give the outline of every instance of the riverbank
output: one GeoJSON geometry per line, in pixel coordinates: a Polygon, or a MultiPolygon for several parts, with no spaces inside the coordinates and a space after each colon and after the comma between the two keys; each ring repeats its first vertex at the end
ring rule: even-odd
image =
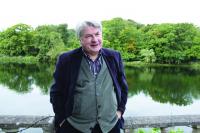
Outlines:
{"type": "MultiPolygon", "coordinates": [[[[151,63],[147,63],[140,61],[133,61],[131,62],[124,62],[124,65],[127,67],[162,67],[160,66],[165,67],[173,67],[177,66],[186,67],[190,66],[192,68],[197,70],[200,69],[200,62],[192,62],[185,64],[167,64],[151,63]]],[[[41,63],[37,57],[31,56],[16,56],[12,57],[6,56],[0,56],[0,63],[10,63],[27,64],[36,64],[41,63]]],[[[48,63],[47,61],[46,63],[48,63]]]]}
{"type": "Polygon", "coordinates": [[[127,67],[177,67],[175,66],[184,67],[188,67],[188,66],[192,68],[197,70],[200,69],[200,62],[192,62],[185,64],[166,64],[152,63],[146,63],[139,61],[135,61],[133,62],[124,62],[124,65],[127,67]]]}

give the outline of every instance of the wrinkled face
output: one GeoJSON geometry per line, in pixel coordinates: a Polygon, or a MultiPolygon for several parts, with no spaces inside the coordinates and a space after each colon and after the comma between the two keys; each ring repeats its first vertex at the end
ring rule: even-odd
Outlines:
{"type": "Polygon", "coordinates": [[[102,34],[100,30],[100,29],[93,27],[86,27],[84,30],[82,35],[80,39],[80,44],[81,42],[82,47],[88,55],[96,55],[100,52],[99,51],[102,47],[102,34]]]}

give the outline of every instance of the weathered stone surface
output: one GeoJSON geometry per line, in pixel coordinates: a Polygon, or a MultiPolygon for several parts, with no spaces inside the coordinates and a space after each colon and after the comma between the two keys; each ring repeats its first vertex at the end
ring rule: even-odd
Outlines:
{"type": "Polygon", "coordinates": [[[128,129],[132,128],[136,128],[153,127],[158,127],[162,128],[176,126],[190,126],[200,125],[200,115],[174,115],[172,116],[149,116],[133,117],[129,117],[125,118],[125,128],[129,128],[128,129]]]}
{"type": "MultiPolygon", "coordinates": [[[[127,133],[128,131],[129,133],[130,129],[144,128],[150,128],[154,127],[159,128],[163,128],[177,126],[184,126],[199,127],[200,123],[200,115],[174,115],[172,116],[144,116],[126,117],[125,120],[125,127],[127,133]]],[[[46,131],[44,132],[52,132],[53,128],[53,117],[51,116],[0,116],[0,128],[3,129],[17,129],[23,127],[23,128],[30,127],[40,127],[46,131]]]]}
{"type": "Polygon", "coordinates": [[[6,115],[4,116],[0,116],[0,128],[6,128],[11,129],[15,128],[31,126],[34,127],[48,127],[52,125],[53,121],[53,117],[49,116],[10,116],[6,115]]]}

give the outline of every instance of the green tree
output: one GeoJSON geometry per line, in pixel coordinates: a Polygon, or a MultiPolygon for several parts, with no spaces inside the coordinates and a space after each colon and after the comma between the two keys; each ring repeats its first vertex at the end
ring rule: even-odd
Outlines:
{"type": "Polygon", "coordinates": [[[41,61],[54,61],[60,52],[64,51],[65,47],[62,37],[62,35],[58,32],[57,31],[57,26],[51,25],[42,25],[44,26],[40,26],[35,29],[34,39],[34,43],[35,45],[39,50],[38,57],[40,62],[41,61]]]}
{"type": "Polygon", "coordinates": [[[140,52],[140,53],[142,60],[143,61],[147,63],[154,63],[156,61],[156,57],[154,52],[153,49],[148,49],[150,50],[146,49],[142,49],[140,52]]]}
{"type": "Polygon", "coordinates": [[[128,20],[124,20],[121,18],[114,18],[114,19],[106,21],[103,21],[103,33],[104,43],[105,47],[108,47],[113,49],[118,50],[122,53],[123,58],[126,60],[134,60],[135,56],[135,55],[138,51],[138,46],[140,42],[140,31],[137,29],[138,27],[137,23],[133,21],[128,20]]]}
{"type": "Polygon", "coordinates": [[[75,48],[80,47],[80,45],[79,41],[76,36],[75,30],[73,29],[69,29],[68,32],[68,36],[69,34],[68,38],[67,47],[71,49],[75,48]]]}
{"type": "Polygon", "coordinates": [[[156,24],[152,25],[148,25],[141,30],[145,33],[144,43],[143,43],[147,49],[154,49],[155,54],[157,59],[157,62],[162,63],[180,63],[188,61],[187,52],[187,50],[191,48],[194,43],[194,39],[196,35],[196,28],[194,25],[186,23],[182,23],[178,24],[159,24],[161,25],[156,24]]]}
{"type": "Polygon", "coordinates": [[[197,27],[196,30],[196,34],[193,40],[193,44],[190,49],[189,48],[186,52],[186,54],[190,60],[191,61],[196,61],[200,60],[200,28],[197,27]]]}
{"type": "Polygon", "coordinates": [[[68,41],[69,34],[68,33],[68,25],[66,24],[59,24],[57,27],[57,32],[61,34],[61,37],[65,45],[67,45],[68,41]]]}
{"type": "Polygon", "coordinates": [[[32,45],[33,29],[29,25],[23,24],[18,24],[9,28],[2,32],[1,31],[0,38],[0,54],[8,56],[26,56],[33,55],[33,56],[37,54],[37,50],[33,44],[32,45]]]}

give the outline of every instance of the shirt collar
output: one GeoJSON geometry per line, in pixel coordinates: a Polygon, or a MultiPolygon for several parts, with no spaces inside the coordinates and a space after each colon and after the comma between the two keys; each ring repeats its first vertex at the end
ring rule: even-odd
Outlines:
{"type": "Polygon", "coordinates": [[[95,60],[96,61],[92,61],[92,60],[88,54],[87,55],[83,48],[82,49],[84,56],[85,57],[91,61],[93,62],[97,61],[100,57],[102,54],[102,49],[100,49],[97,57],[95,60]]]}

